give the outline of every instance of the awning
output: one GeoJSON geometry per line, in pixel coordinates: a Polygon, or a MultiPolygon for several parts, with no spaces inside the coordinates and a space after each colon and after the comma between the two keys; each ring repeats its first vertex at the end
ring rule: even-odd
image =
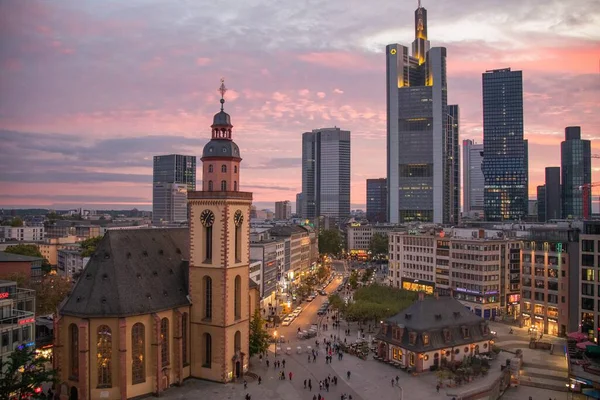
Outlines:
{"type": "Polygon", "coordinates": [[[571,339],[577,340],[578,342],[586,340],[588,337],[588,335],[581,332],[572,332],[568,334],[567,337],[571,339]]]}

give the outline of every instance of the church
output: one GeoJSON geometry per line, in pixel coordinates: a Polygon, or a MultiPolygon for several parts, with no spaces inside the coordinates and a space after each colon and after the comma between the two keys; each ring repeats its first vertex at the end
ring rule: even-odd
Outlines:
{"type": "Polygon", "coordinates": [[[240,191],[241,157],[238,145],[233,141],[230,115],[223,111],[225,86],[221,83],[221,110],[213,117],[211,140],[205,145],[201,159],[203,166],[203,190],[187,193],[190,213],[189,228],[166,228],[108,231],[70,294],[60,305],[55,320],[55,340],[53,366],[58,369],[60,382],[58,390],[62,399],[77,400],[106,399],[128,399],[150,394],[158,394],[190,377],[225,383],[242,376],[249,367],[249,321],[259,302],[258,286],[249,279],[249,221],[252,193],[240,191]]]}

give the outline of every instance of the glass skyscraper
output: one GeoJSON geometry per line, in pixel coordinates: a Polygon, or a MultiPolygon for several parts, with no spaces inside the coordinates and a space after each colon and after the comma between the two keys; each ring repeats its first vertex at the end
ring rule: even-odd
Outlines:
{"type": "Polygon", "coordinates": [[[350,167],[351,163],[350,132],[336,127],[332,128],[317,129],[303,134],[302,141],[302,204],[303,218],[314,219],[321,217],[328,217],[335,220],[340,221],[350,216],[350,167]]]}
{"type": "Polygon", "coordinates": [[[483,161],[483,144],[478,144],[471,140],[464,140],[462,156],[463,162],[463,211],[470,216],[477,214],[482,216],[484,207],[484,179],[482,167],[483,161]]]}
{"type": "Polygon", "coordinates": [[[484,194],[484,211],[485,219],[489,221],[518,220],[527,217],[528,205],[528,157],[527,143],[524,139],[523,116],[523,95],[522,72],[507,68],[483,72],[483,141],[484,148],[483,171],[485,183],[484,194]]]}
{"type": "MultiPolygon", "coordinates": [[[[583,218],[583,193],[582,186],[591,183],[591,144],[590,140],[581,140],[581,128],[577,126],[565,128],[565,141],[561,142],[561,161],[562,183],[562,213],[564,218],[583,218]]],[[[590,190],[587,204],[591,207],[591,190],[590,190]]],[[[591,216],[591,208],[589,212],[591,216]]]]}
{"type": "Polygon", "coordinates": [[[367,220],[372,223],[381,223],[386,222],[387,216],[387,178],[380,178],[378,179],[367,179],[366,184],[366,206],[367,210],[366,212],[367,220]]]}
{"type": "Polygon", "coordinates": [[[415,12],[415,38],[410,56],[408,47],[393,43],[386,47],[387,135],[388,221],[394,223],[417,221],[443,223],[450,223],[458,220],[459,173],[458,136],[458,106],[447,106],[446,57],[446,49],[442,47],[431,48],[427,36],[427,10],[419,6],[415,12]]]}
{"type": "Polygon", "coordinates": [[[182,223],[187,221],[187,191],[195,191],[196,187],[196,156],[170,154],[172,155],[154,156],[153,163],[153,224],[157,225],[175,223],[182,223]]]}

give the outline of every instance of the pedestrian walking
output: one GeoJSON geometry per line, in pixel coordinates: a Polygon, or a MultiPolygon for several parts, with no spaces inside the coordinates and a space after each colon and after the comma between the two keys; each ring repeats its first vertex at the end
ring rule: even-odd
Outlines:
{"type": "Polygon", "coordinates": [[[393,388],[394,384],[394,380],[392,377],[391,381],[391,385],[393,388]]]}
{"type": "Polygon", "coordinates": [[[285,367],[286,361],[284,360],[286,359],[282,360],[282,363],[284,369],[285,367]]]}
{"type": "Polygon", "coordinates": [[[320,393],[318,395],[318,400],[322,400],[322,397],[320,393]]]}
{"type": "Polygon", "coordinates": [[[325,385],[326,387],[327,392],[329,392],[329,388],[330,386],[329,381],[326,381],[325,385]]]}
{"type": "Polygon", "coordinates": [[[244,387],[244,389],[247,389],[247,381],[245,380],[243,381],[244,387]]]}
{"type": "Polygon", "coordinates": [[[260,375],[258,378],[258,384],[259,386],[262,382],[262,379],[260,375]]]}
{"type": "Polygon", "coordinates": [[[315,395],[313,395],[313,400],[317,400],[317,396],[315,395]]]}
{"type": "Polygon", "coordinates": [[[350,371],[347,371],[347,379],[350,379],[351,373],[350,371]]]}
{"type": "Polygon", "coordinates": [[[292,378],[293,375],[291,371],[289,373],[289,379],[291,382],[292,378]]]}
{"type": "Polygon", "coordinates": [[[440,387],[440,386],[438,383],[436,386],[436,392],[439,393],[440,387]]]}
{"type": "Polygon", "coordinates": [[[306,389],[307,385],[307,381],[305,378],[304,383],[304,389],[306,389]]]}
{"type": "Polygon", "coordinates": [[[269,367],[269,363],[270,363],[268,359],[267,358],[266,363],[267,369],[269,367]]]}
{"type": "Polygon", "coordinates": [[[399,381],[399,376],[397,376],[395,377],[396,383],[397,385],[399,381]]]}
{"type": "Polygon", "coordinates": [[[308,358],[308,363],[312,362],[311,361],[311,356],[309,353],[308,358]]]}

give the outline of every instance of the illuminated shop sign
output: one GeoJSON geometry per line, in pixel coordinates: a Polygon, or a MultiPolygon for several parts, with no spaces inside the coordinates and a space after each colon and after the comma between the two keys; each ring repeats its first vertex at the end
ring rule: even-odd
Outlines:
{"type": "Polygon", "coordinates": [[[480,292],[478,291],[470,290],[462,288],[455,288],[456,291],[461,292],[473,294],[480,295],[480,292]]]}
{"type": "Polygon", "coordinates": [[[433,294],[434,290],[434,283],[429,282],[425,281],[414,280],[409,278],[402,278],[402,288],[406,290],[415,291],[423,291],[427,294],[433,294]]]}
{"type": "Polygon", "coordinates": [[[33,323],[35,322],[35,318],[31,317],[33,318],[28,318],[19,320],[18,324],[21,325],[27,324],[29,323],[33,323]]]}
{"type": "Polygon", "coordinates": [[[0,293],[0,299],[5,299],[9,298],[10,294],[9,292],[2,292],[4,293],[0,293]]]}

